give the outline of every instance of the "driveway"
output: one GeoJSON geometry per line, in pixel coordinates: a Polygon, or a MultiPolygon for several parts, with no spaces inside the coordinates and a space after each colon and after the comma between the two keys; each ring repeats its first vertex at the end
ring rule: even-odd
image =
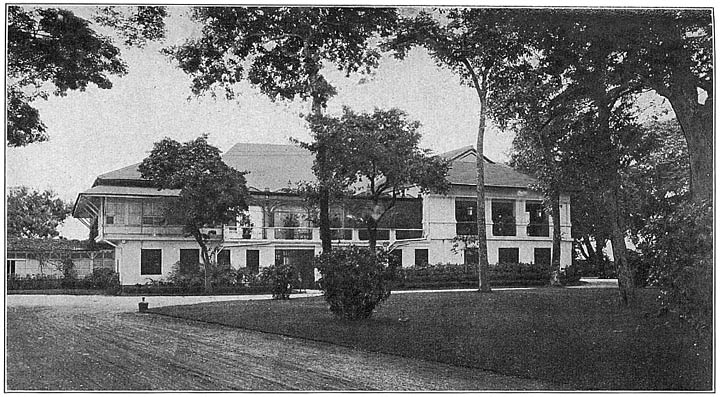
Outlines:
{"type": "MultiPolygon", "coordinates": [[[[351,349],[330,344],[291,338],[193,321],[181,320],[137,312],[138,297],[17,295],[7,295],[6,300],[6,390],[311,390],[557,390],[558,386],[537,381],[500,375],[480,370],[351,349]]],[[[151,297],[147,299],[151,307],[212,301],[267,298],[255,296],[219,296],[215,297],[151,297]]]]}

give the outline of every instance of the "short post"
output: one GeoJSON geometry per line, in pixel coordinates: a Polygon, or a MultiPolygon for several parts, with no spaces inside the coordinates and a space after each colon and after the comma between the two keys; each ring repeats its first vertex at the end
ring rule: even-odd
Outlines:
{"type": "Polygon", "coordinates": [[[145,302],[145,297],[142,297],[142,301],[138,303],[139,311],[140,313],[144,313],[147,312],[149,303],[147,302],[145,302]]]}

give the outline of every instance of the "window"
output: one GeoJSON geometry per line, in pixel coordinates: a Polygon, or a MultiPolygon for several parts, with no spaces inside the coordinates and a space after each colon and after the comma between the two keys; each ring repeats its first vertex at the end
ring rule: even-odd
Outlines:
{"type": "Polygon", "coordinates": [[[393,264],[400,267],[402,266],[402,249],[394,249],[388,253],[389,261],[390,264],[393,264]]]}
{"type": "Polygon", "coordinates": [[[246,250],[246,266],[248,270],[254,274],[257,274],[259,271],[259,250],[246,250]]]}
{"type": "Polygon", "coordinates": [[[456,199],[455,204],[456,232],[457,235],[477,235],[477,201],[456,199]]]}
{"type": "Polygon", "coordinates": [[[514,264],[519,263],[519,248],[499,248],[498,253],[498,263],[510,263],[514,264]]]}
{"type": "Polygon", "coordinates": [[[14,260],[8,260],[6,261],[7,267],[7,275],[14,275],[16,272],[16,261],[14,260]]]}
{"type": "Polygon", "coordinates": [[[533,236],[545,237],[549,236],[549,223],[547,214],[544,210],[543,202],[532,202],[530,201],[526,203],[526,209],[525,211],[529,213],[529,224],[527,227],[527,236],[533,236]]]}
{"type": "Polygon", "coordinates": [[[428,253],[428,249],[415,249],[415,266],[427,266],[429,263],[428,253]]]}
{"type": "Polygon", "coordinates": [[[128,219],[126,223],[128,225],[137,226],[141,226],[142,216],[142,202],[138,200],[134,200],[127,203],[128,211],[128,219]]]}
{"type": "Polygon", "coordinates": [[[140,275],[162,275],[162,249],[141,249],[141,264],[140,275]]]}
{"type": "Polygon", "coordinates": [[[125,212],[125,205],[124,203],[111,200],[107,200],[105,204],[105,223],[109,225],[119,225],[124,224],[125,212]]]}
{"type": "Polygon", "coordinates": [[[479,258],[478,255],[478,249],[476,248],[466,248],[464,251],[464,264],[467,265],[478,265],[479,258]]]}
{"type": "Polygon", "coordinates": [[[516,224],[514,212],[515,203],[511,201],[504,201],[492,200],[492,207],[493,233],[494,236],[516,236],[516,224]]]}
{"type": "Polygon", "coordinates": [[[549,266],[551,263],[551,248],[534,248],[534,263],[537,265],[549,266]]]}
{"type": "Polygon", "coordinates": [[[142,204],[142,225],[151,226],[162,226],[165,222],[165,207],[162,202],[158,201],[144,201],[142,204]]]}
{"type": "Polygon", "coordinates": [[[220,268],[224,268],[227,269],[231,267],[231,259],[230,250],[225,249],[218,252],[217,257],[217,262],[220,268]]]}

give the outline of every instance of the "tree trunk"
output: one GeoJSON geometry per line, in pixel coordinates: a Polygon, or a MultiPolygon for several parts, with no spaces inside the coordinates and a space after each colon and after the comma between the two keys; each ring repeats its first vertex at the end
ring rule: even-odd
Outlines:
{"type": "Polygon", "coordinates": [[[599,145],[600,150],[606,149],[607,162],[604,166],[608,180],[607,189],[604,193],[604,201],[610,221],[611,231],[610,237],[615,265],[617,272],[620,298],[622,303],[626,305],[634,303],[635,294],[634,271],[626,258],[625,225],[618,195],[621,185],[619,170],[619,156],[617,147],[612,142],[609,121],[611,104],[607,102],[598,105],[602,141],[599,145]]]}
{"type": "Polygon", "coordinates": [[[620,297],[622,302],[627,305],[634,303],[635,295],[635,283],[634,281],[635,271],[627,260],[624,227],[624,222],[620,213],[617,194],[613,183],[607,192],[605,201],[611,223],[611,242],[615,265],[617,272],[620,297]]]}
{"type": "Polygon", "coordinates": [[[489,280],[489,268],[487,248],[485,205],[484,176],[484,141],[486,110],[486,90],[482,89],[478,92],[480,101],[480,111],[477,138],[477,161],[476,159],[477,179],[476,189],[477,197],[477,227],[478,237],[477,241],[478,257],[479,289],[480,292],[491,292],[489,280]]]}
{"type": "Polygon", "coordinates": [[[368,240],[368,247],[371,252],[375,253],[377,244],[377,222],[371,217],[367,220],[368,240]]]}
{"type": "Polygon", "coordinates": [[[551,215],[553,219],[553,237],[552,256],[551,263],[552,265],[550,285],[553,286],[563,286],[560,280],[561,264],[561,237],[560,214],[560,201],[559,192],[555,187],[553,189],[551,200],[551,215]]]}
{"type": "MultiPolygon", "coordinates": [[[[320,169],[319,192],[319,223],[322,252],[328,254],[331,250],[331,237],[329,211],[329,192],[327,180],[328,176],[326,164],[326,149],[323,143],[323,138],[318,136],[316,140],[321,143],[318,149],[317,156],[317,162],[320,169]]],[[[313,95],[312,108],[313,114],[318,117],[322,116],[322,104],[320,99],[317,95],[313,95]]]]}
{"type": "Polygon", "coordinates": [[[209,255],[206,244],[199,229],[197,229],[192,233],[201,250],[201,258],[203,262],[204,268],[204,291],[208,294],[212,292],[212,285],[210,277],[210,273],[211,263],[209,255]]]}
{"type": "Polygon", "coordinates": [[[694,86],[683,87],[677,84],[668,97],[684,134],[688,148],[691,176],[691,193],[694,201],[708,200],[712,203],[713,193],[713,126],[712,97],[708,97],[704,105],[697,102],[697,92],[694,86]],[[695,98],[694,102],[689,98],[695,98]]]}
{"type": "Polygon", "coordinates": [[[596,248],[595,249],[596,254],[595,259],[595,264],[600,278],[607,278],[605,266],[606,263],[603,251],[605,244],[605,239],[597,237],[595,239],[596,248]]]}

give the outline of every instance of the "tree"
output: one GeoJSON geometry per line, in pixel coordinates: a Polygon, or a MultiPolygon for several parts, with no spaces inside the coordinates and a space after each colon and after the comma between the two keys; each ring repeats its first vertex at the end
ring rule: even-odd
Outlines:
{"type": "Polygon", "coordinates": [[[59,235],[57,228],[71,212],[71,205],[56,197],[55,193],[49,190],[41,192],[24,186],[10,188],[7,198],[7,235],[11,237],[32,238],[38,238],[55,237],[59,235]]]}
{"type": "Polygon", "coordinates": [[[366,197],[370,204],[369,211],[365,211],[362,218],[367,228],[369,237],[368,243],[371,251],[375,252],[377,237],[377,227],[382,220],[395,206],[399,195],[406,189],[416,186],[425,191],[444,193],[450,188],[446,178],[449,168],[448,162],[438,156],[431,156],[429,152],[418,147],[421,136],[417,130],[420,126],[418,122],[408,120],[406,114],[399,109],[381,110],[377,109],[372,113],[355,113],[346,107],[341,118],[325,117],[311,120],[313,129],[323,129],[326,133],[320,135],[329,139],[324,144],[328,151],[328,169],[332,174],[332,178],[340,182],[342,186],[350,186],[356,183],[363,183],[367,188],[358,195],[366,197]]]}
{"type": "Polygon", "coordinates": [[[553,219],[553,242],[551,263],[552,269],[550,280],[551,285],[556,286],[560,285],[561,248],[560,194],[567,191],[572,182],[565,171],[563,141],[574,124],[568,120],[577,120],[567,116],[579,114],[575,104],[572,100],[568,101],[561,79],[556,76],[546,75],[540,70],[530,69],[518,74],[521,78],[508,88],[494,93],[497,106],[490,110],[502,129],[510,128],[515,131],[510,165],[535,176],[539,181],[536,188],[543,192],[545,199],[545,205],[553,219]]]}
{"type": "MultiPolygon", "coordinates": [[[[200,247],[205,276],[205,288],[207,293],[211,291],[210,275],[212,266],[210,245],[212,236],[202,232],[203,228],[226,224],[238,218],[247,208],[246,199],[248,195],[244,174],[228,166],[222,161],[219,149],[207,143],[207,136],[204,135],[196,139],[182,144],[169,138],[156,142],[150,154],[138,168],[143,178],[150,180],[159,189],[180,189],[179,197],[172,207],[167,208],[168,213],[180,214],[184,224],[184,232],[193,237],[200,247]]],[[[214,249],[219,251],[219,245],[214,249]]]]}
{"type": "Polygon", "coordinates": [[[612,66],[609,71],[626,79],[632,79],[643,88],[653,90],[658,94],[668,99],[676,115],[688,145],[691,177],[691,189],[694,200],[711,200],[713,189],[713,90],[712,86],[713,62],[712,9],[691,9],[615,10],[534,10],[530,31],[539,38],[536,44],[549,64],[561,64],[578,46],[590,46],[601,49],[610,55],[612,66]]]}
{"type": "MultiPolygon", "coordinates": [[[[235,95],[231,86],[245,78],[271,99],[311,99],[312,116],[319,117],[336,90],[321,74],[325,61],[348,74],[376,67],[380,55],[371,45],[371,40],[378,35],[388,35],[395,22],[396,10],[387,8],[315,7],[200,7],[194,9],[193,18],[203,24],[202,38],[188,40],[181,46],[169,48],[165,52],[179,62],[180,68],[193,77],[192,90],[197,95],[222,87],[229,98],[235,95]]],[[[323,251],[331,251],[329,211],[329,190],[326,186],[327,176],[325,169],[327,150],[319,144],[316,158],[319,180],[320,233],[323,251]]],[[[316,142],[324,142],[323,137],[314,136],[316,142]]]]}
{"type": "MultiPolygon", "coordinates": [[[[84,91],[90,83],[102,89],[112,88],[111,75],[122,76],[127,73],[127,67],[120,57],[120,51],[109,38],[101,35],[91,28],[89,21],[68,10],[55,8],[30,8],[10,5],[8,9],[7,44],[7,72],[8,82],[6,87],[7,103],[7,146],[16,147],[48,140],[47,128],[40,118],[38,110],[31,103],[38,98],[47,99],[51,94],[63,96],[70,90],[84,91]]],[[[136,32],[136,40],[161,38],[164,32],[163,18],[166,14],[163,7],[130,7],[125,14],[116,10],[116,18],[126,14],[141,26],[154,26],[154,28],[136,32]]]]}
{"type": "Polygon", "coordinates": [[[516,30],[512,28],[515,18],[519,15],[517,10],[503,9],[473,8],[475,9],[451,9],[444,12],[442,18],[448,20],[448,24],[442,24],[429,13],[423,12],[412,18],[402,20],[395,37],[384,47],[395,50],[397,58],[404,58],[410,49],[415,46],[423,46],[439,64],[448,67],[460,77],[463,84],[473,87],[478,95],[479,107],[477,142],[477,217],[479,272],[479,291],[484,292],[491,292],[488,278],[489,268],[487,252],[484,182],[484,137],[488,112],[488,100],[492,91],[499,85],[512,81],[512,66],[527,54],[528,50],[517,37],[516,30]]]}

